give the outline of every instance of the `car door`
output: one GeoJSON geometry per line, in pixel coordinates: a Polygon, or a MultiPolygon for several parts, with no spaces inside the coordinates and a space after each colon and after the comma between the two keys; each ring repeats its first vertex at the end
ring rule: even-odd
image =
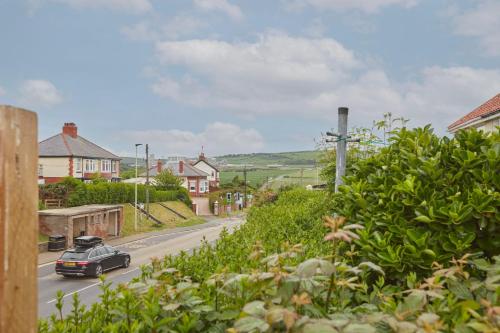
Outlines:
{"type": "Polygon", "coordinates": [[[103,246],[96,248],[96,250],[97,256],[102,267],[103,271],[111,268],[112,267],[111,260],[110,256],[106,250],[103,246]]]}
{"type": "Polygon", "coordinates": [[[115,254],[115,250],[113,247],[109,246],[105,246],[106,249],[109,254],[110,267],[117,267],[121,265],[121,258],[120,256],[115,254]]]}

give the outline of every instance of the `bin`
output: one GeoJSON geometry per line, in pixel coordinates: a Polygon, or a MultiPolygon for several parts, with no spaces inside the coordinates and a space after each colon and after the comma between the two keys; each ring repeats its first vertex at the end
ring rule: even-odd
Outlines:
{"type": "Polygon", "coordinates": [[[49,236],[48,249],[48,251],[60,251],[65,249],[66,247],[66,237],[63,235],[51,235],[53,236],[49,236]]]}

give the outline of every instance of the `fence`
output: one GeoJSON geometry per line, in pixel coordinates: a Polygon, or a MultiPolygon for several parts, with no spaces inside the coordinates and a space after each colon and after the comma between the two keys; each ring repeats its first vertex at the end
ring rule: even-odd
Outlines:
{"type": "Polygon", "coordinates": [[[37,118],[35,113],[9,106],[0,106],[0,279],[0,332],[37,332],[37,257],[38,253],[37,244],[38,234],[37,211],[38,199],[37,176],[38,167],[37,118]]]}

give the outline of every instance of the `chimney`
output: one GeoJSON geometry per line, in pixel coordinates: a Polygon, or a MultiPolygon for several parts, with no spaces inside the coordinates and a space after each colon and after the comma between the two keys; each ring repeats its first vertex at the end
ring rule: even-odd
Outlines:
{"type": "Polygon", "coordinates": [[[183,174],[184,172],[184,162],[185,161],[181,160],[179,162],[179,174],[183,174]]]}
{"type": "Polygon", "coordinates": [[[201,152],[199,156],[199,160],[203,161],[207,161],[206,160],[204,153],[205,152],[201,152]]]}
{"type": "Polygon", "coordinates": [[[160,173],[162,172],[162,161],[159,159],[158,158],[157,165],[157,172],[160,173]]]}
{"type": "Polygon", "coordinates": [[[73,138],[77,138],[77,126],[74,124],[76,123],[65,123],[62,130],[62,133],[69,136],[73,138]]]}

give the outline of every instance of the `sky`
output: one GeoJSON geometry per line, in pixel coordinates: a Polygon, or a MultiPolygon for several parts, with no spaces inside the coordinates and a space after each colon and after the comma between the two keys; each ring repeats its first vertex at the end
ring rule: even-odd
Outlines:
{"type": "Polygon", "coordinates": [[[500,92],[500,0],[102,0],[0,0],[0,104],[10,104],[38,112],[40,140],[59,133],[64,122],[76,122],[80,135],[121,156],[134,156],[134,143],[149,143],[151,152],[158,156],[195,155],[203,148],[208,156],[235,153],[294,151],[314,149],[321,133],[337,127],[337,107],[349,106],[349,127],[370,127],[386,113],[410,119],[408,126],[432,125],[438,135],[446,135],[448,125],[500,92]]]}

